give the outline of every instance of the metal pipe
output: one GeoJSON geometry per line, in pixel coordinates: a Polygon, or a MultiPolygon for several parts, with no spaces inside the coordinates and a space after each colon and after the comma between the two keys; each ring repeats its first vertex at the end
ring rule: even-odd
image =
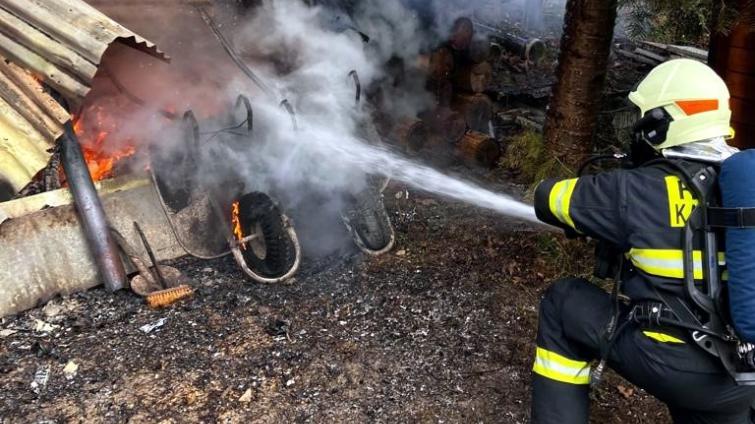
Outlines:
{"type": "Polygon", "coordinates": [[[475,27],[487,35],[491,40],[495,42],[503,48],[511,52],[516,54],[523,59],[537,64],[544,58],[546,47],[543,41],[537,38],[532,38],[522,37],[482,23],[474,22],[475,27]]]}
{"type": "Polygon", "coordinates": [[[115,242],[110,232],[108,222],[85,160],[78,140],[74,132],[72,122],[68,121],[64,127],[64,133],[60,138],[62,161],[69,188],[73,196],[82,227],[102,279],[107,289],[111,291],[116,291],[125,287],[126,281],[126,273],[115,242]]]}

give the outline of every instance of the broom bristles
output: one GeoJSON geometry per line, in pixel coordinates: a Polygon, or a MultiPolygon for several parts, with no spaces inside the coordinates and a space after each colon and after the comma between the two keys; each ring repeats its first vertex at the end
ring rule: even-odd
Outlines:
{"type": "Polygon", "coordinates": [[[146,301],[149,307],[154,308],[161,308],[169,306],[192,295],[194,290],[188,285],[182,285],[180,286],[151,293],[146,297],[146,301]]]}

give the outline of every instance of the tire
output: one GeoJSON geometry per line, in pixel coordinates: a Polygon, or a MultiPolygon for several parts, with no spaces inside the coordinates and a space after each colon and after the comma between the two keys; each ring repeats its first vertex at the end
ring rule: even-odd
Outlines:
{"type": "Polygon", "coordinates": [[[351,204],[346,213],[348,223],[357,244],[361,244],[367,249],[374,252],[378,252],[387,248],[393,241],[393,231],[391,223],[383,201],[383,198],[376,188],[370,187],[351,197],[351,204]]]}
{"type": "Polygon", "coordinates": [[[295,246],[288,233],[281,211],[268,195],[258,192],[245,195],[239,199],[240,224],[245,235],[258,233],[264,241],[264,255],[259,255],[259,249],[254,248],[248,244],[246,249],[242,249],[242,254],[250,269],[264,278],[278,278],[286,274],[294,265],[296,261],[296,251],[295,246]]]}

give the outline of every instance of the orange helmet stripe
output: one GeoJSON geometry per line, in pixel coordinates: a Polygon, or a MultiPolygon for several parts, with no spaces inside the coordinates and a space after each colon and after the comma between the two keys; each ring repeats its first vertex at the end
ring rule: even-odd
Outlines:
{"type": "Polygon", "coordinates": [[[697,114],[711,111],[718,110],[719,106],[719,99],[706,99],[704,100],[697,100],[677,101],[675,105],[679,106],[686,115],[693,115],[697,114]]]}

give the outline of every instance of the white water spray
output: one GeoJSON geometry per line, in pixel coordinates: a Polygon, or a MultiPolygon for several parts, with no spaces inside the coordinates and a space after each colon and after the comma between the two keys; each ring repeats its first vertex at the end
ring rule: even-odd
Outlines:
{"type": "Polygon", "coordinates": [[[328,146],[334,148],[336,154],[342,159],[358,166],[366,173],[379,174],[411,185],[419,189],[494,211],[498,213],[532,222],[538,222],[533,207],[506,195],[490,191],[470,182],[451,177],[431,168],[406,159],[387,149],[358,142],[347,143],[328,146]]]}
{"type": "MultiPolygon", "coordinates": [[[[275,162],[275,179],[290,187],[302,186],[304,182],[313,183],[320,187],[330,186],[337,191],[355,186],[355,181],[365,174],[380,175],[403,182],[421,190],[457,200],[505,215],[531,222],[538,222],[533,207],[504,194],[496,193],[469,182],[446,175],[432,168],[417,163],[392,150],[387,146],[372,144],[349,134],[354,132],[339,128],[337,124],[325,125],[320,119],[309,120],[307,116],[300,116],[300,129],[292,130],[286,125],[275,127],[277,133],[267,147],[273,147],[277,152],[265,151],[262,157],[284,157],[285,162],[275,162]]],[[[278,115],[278,119],[271,120],[283,123],[286,118],[278,111],[267,109],[266,116],[278,115]]],[[[265,166],[270,170],[271,162],[265,166]]]]}

